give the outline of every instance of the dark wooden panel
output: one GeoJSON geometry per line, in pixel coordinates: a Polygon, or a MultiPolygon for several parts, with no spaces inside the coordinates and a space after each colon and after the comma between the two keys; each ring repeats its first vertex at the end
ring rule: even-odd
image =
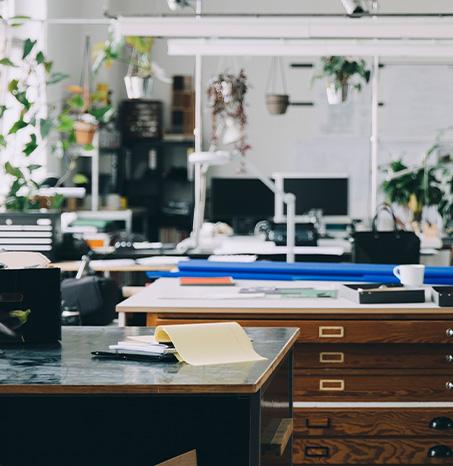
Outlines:
{"type": "Polygon", "coordinates": [[[447,329],[453,329],[453,320],[404,320],[390,319],[385,316],[375,320],[348,320],[344,319],[338,320],[302,320],[296,315],[290,319],[266,319],[261,316],[255,320],[251,319],[242,319],[238,316],[231,316],[224,318],[216,315],[209,318],[189,316],[185,318],[165,319],[148,318],[147,325],[177,324],[181,323],[208,322],[231,320],[235,320],[245,327],[300,327],[299,342],[310,343],[335,344],[348,343],[399,343],[422,344],[426,343],[439,344],[453,343],[453,337],[447,334],[447,329]]]}
{"type": "Polygon", "coordinates": [[[453,440],[449,438],[442,438],[434,440],[413,438],[381,439],[368,438],[360,439],[355,438],[345,439],[309,439],[295,438],[293,459],[294,465],[303,464],[329,464],[362,465],[366,464],[385,465],[419,465],[440,464],[452,466],[452,458],[436,459],[428,458],[428,450],[437,445],[444,445],[453,449],[453,440]]]}
{"type": "Polygon", "coordinates": [[[320,369],[347,369],[351,368],[358,369],[390,368],[395,369],[442,369],[453,372],[453,345],[418,345],[382,344],[378,345],[354,344],[323,345],[313,344],[297,344],[295,348],[295,369],[311,368],[320,369]]]}
{"type": "Polygon", "coordinates": [[[418,436],[429,437],[448,437],[453,440],[453,408],[425,409],[332,409],[327,410],[296,408],[294,414],[294,429],[296,437],[342,437],[346,436],[357,437],[361,436],[384,437],[418,436]]]}
{"type": "Polygon", "coordinates": [[[447,389],[446,384],[453,381],[453,376],[407,375],[395,375],[391,376],[367,374],[359,375],[345,375],[341,373],[328,373],[316,376],[304,376],[299,369],[296,373],[294,382],[295,386],[295,401],[321,400],[330,401],[447,401],[453,401],[453,390],[447,389]]]}

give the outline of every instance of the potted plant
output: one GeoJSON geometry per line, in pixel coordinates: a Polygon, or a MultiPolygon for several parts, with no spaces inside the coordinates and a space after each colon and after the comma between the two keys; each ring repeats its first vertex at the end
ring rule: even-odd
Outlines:
{"type": "Polygon", "coordinates": [[[227,72],[220,73],[209,81],[207,90],[208,104],[211,109],[212,132],[211,137],[211,148],[216,149],[221,139],[224,144],[234,144],[236,149],[243,155],[250,147],[246,141],[245,129],[247,124],[247,116],[245,110],[245,97],[248,89],[247,78],[243,69],[237,75],[227,72]]]}
{"type": "Polygon", "coordinates": [[[271,61],[271,66],[269,71],[265,101],[268,112],[273,115],[278,115],[285,114],[290,104],[289,96],[286,89],[286,81],[282,62],[279,57],[273,57],[271,61]],[[277,92],[277,76],[279,71],[280,73],[282,88],[281,86],[282,92],[277,92]]]}
{"type": "MultiPolygon", "coordinates": [[[[8,74],[7,93],[15,101],[15,105],[9,108],[4,104],[0,106],[0,117],[3,121],[4,131],[0,136],[0,150],[7,153],[6,161],[3,165],[3,169],[9,180],[9,187],[4,200],[4,208],[11,210],[24,210],[40,208],[60,208],[62,201],[62,197],[57,195],[46,198],[39,196],[39,185],[37,181],[37,174],[42,167],[35,157],[44,146],[50,135],[54,131],[59,133],[59,127],[62,120],[71,118],[64,112],[56,115],[56,109],[51,105],[47,105],[34,97],[40,93],[43,85],[53,85],[65,79],[68,75],[53,71],[53,65],[40,48],[37,41],[27,38],[23,43],[21,56],[3,57],[0,61],[3,71],[8,74]],[[5,127],[5,122],[12,119],[13,123],[5,127]]],[[[13,17],[8,20],[2,19],[4,27],[15,27],[19,26],[29,19],[24,17],[13,17]]]]}
{"type": "Polygon", "coordinates": [[[334,105],[342,103],[347,100],[349,88],[351,87],[356,90],[361,91],[363,83],[369,83],[371,72],[367,67],[365,60],[350,60],[343,56],[329,56],[321,58],[321,71],[313,77],[313,80],[322,79],[326,79],[326,88],[328,103],[334,105]]]}
{"type": "Polygon", "coordinates": [[[433,154],[443,149],[437,141],[426,153],[421,164],[410,168],[400,160],[396,160],[381,168],[386,176],[381,186],[389,202],[402,206],[412,213],[413,221],[420,222],[422,218],[423,208],[431,206],[435,206],[446,224],[453,219],[453,157],[450,153],[442,154],[435,161],[431,161],[433,154]]]}

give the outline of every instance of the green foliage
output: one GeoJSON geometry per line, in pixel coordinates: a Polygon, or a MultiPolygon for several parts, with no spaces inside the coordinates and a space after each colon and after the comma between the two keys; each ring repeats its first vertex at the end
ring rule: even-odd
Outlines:
{"type": "MultiPolygon", "coordinates": [[[[42,167],[28,158],[38,149],[41,142],[47,138],[53,130],[62,129],[69,147],[74,138],[72,134],[74,123],[73,119],[65,112],[58,116],[53,116],[49,110],[45,111],[50,115],[46,118],[38,118],[43,111],[42,106],[30,100],[28,90],[35,83],[39,81],[39,76],[45,73],[47,85],[55,84],[67,78],[67,74],[52,71],[52,62],[46,58],[45,52],[39,49],[37,41],[28,38],[23,41],[21,58],[17,60],[12,57],[3,57],[0,61],[0,65],[10,68],[20,70],[19,78],[13,77],[8,81],[7,88],[8,92],[18,103],[17,117],[6,133],[0,135],[0,151],[8,148],[10,144],[14,144],[17,162],[10,160],[4,163],[3,170],[10,178],[10,184],[5,203],[6,209],[23,210],[40,207],[40,203],[36,196],[36,192],[39,187],[34,178],[34,173],[42,167]],[[17,148],[17,142],[16,135],[20,131],[27,135],[21,148],[17,148]],[[17,155],[21,153],[26,158],[20,161],[17,155]]],[[[19,27],[30,18],[23,16],[16,16],[3,23],[8,27],[19,27]]],[[[62,198],[56,196],[50,200],[48,207],[61,207],[62,198]]],[[[0,119],[4,117],[5,112],[9,109],[4,105],[0,105],[0,119]]]]}
{"type": "Polygon", "coordinates": [[[415,214],[420,214],[423,206],[436,206],[446,222],[453,220],[453,155],[449,153],[439,156],[436,160],[431,162],[430,158],[443,148],[437,141],[425,154],[422,165],[417,167],[409,167],[400,160],[395,160],[383,167],[382,171],[386,174],[386,179],[381,183],[381,188],[385,195],[388,202],[411,207],[415,214]]]}
{"type": "Polygon", "coordinates": [[[334,81],[337,88],[339,88],[349,83],[352,78],[357,78],[359,82],[353,84],[354,88],[360,91],[362,88],[362,82],[369,83],[371,72],[367,67],[367,65],[364,59],[350,61],[345,56],[329,56],[321,58],[321,71],[313,77],[313,80],[326,78],[334,81]]]}

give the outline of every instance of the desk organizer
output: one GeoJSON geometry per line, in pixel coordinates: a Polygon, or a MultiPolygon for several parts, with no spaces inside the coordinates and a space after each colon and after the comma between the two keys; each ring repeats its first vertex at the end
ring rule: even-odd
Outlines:
{"type": "Polygon", "coordinates": [[[340,296],[360,304],[381,304],[404,303],[421,303],[425,302],[425,291],[422,289],[405,288],[404,286],[397,284],[375,283],[373,284],[352,284],[342,285],[340,288],[340,296]]]}
{"type": "Polygon", "coordinates": [[[453,286],[432,286],[432,299],[438,306],[443,307],[453,307],[453,286]]]}

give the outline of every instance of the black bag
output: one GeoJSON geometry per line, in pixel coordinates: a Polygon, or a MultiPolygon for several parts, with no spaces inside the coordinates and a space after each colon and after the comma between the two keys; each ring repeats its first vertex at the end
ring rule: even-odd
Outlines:
{"type": "Polygon", "coordinates": [[[64,308],[78,311],[82,325],[90,325],[97,326],[110,324],[116,316],[115,307],[120,302],[121,294],[120,288],[116,282],[109,278],[94,276],[86,276],[80,279],[72,278],[63,280],[61,284],[61,289],[63,304],[64,308]]]}
{"type": "Polygon", "coordinates": [[[60,285],[60,270],[56,268],[31,268],[27,269],[0,269],[0,342],[13,343],[17,342],[30,343],[54,343],[61,339],[61,308],[60,285]]]}
{"type": "Polygon", "coordinates": [[[415,233],[398,229],[396,219],[393,211],[389,205],[383,205],[378,208],[372,223],[372,231],[356,232],[352,235],[352,261],[358,263],[402,264],[418,264],[420,261],[420,239],[415,233]],[[394,223],[394,231],[377,231],[376,225],[378,214],[383,210],[388,211],[392,216],[394,223]]]}

